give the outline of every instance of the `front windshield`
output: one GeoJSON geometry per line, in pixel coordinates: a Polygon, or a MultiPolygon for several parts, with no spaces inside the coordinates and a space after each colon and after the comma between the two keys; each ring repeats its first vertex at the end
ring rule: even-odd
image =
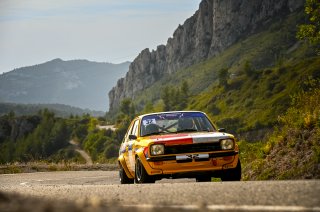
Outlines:
{"type": "Polygon", "coordinates": [[[205,114],[198,112],[175,112],[173,113],[164,113],[149,115],[142,118],[141,124],[140,135],[143,136],[163,134],[183,132],[198,132],[202,131],[211,132],[215,131],[215,129],[205,115],[205,114]]]}

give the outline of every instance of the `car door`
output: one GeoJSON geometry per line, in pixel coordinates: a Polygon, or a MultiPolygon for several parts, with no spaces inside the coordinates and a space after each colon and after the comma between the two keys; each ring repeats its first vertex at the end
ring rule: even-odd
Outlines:
{"type": "Polygon", "coordinates": [[[131,167],[131,163],[129,159],[129,135],[131,134],[134,124],[134,122],[132,122],[129,127],[126,134],[125,135],[123,140],[123,144],[120,146],[123,148],[122,153],[123,151],[123,155],[126,165],[130,172],[131,167]]]}
{"type": "Polygon", "coordinates": [[[135,167],[135,144],[136,140],[134,139],[130,139],[130,135],[138,136],[138,133],[139,119],[136,119],[133,124],[132,129],[128,137],[128,163],[130,167],[128,167],[131,172],[134,173],[135,167]]]}

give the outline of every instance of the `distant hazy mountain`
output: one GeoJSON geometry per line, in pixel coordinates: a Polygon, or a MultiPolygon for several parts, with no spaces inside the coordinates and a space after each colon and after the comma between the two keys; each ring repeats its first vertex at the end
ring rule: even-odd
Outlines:
{"type": "Polygon", "coordinates": [[[24,103],[39,104],[37,103],[48,104],[56,104],[56,103],[69,105],[82,108],[87,108],[92,110],[107,111],[109,106],[107,92],[115,85],[117,80],[125,75],[129,66],[129,62],[118,64],[91,62],[86,60],[80,60],[64,61],[60,59],[54,59],[54,60],[41,64],[27,67],[19,68],[9,72],[0,75],[0,102],[24,103]]]}

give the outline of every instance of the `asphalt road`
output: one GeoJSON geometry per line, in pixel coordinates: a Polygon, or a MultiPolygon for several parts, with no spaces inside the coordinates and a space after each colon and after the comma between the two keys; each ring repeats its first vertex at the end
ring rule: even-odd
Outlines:
{"type": "Polygon", "coordinates": [[[0,191],[5,192],[14,192],[28,196],[39,197],[55,201],[62,200],[68,200],[80,203],[86,201],[94,204],[101,203],[122,205],[126,207],[145,208],[161,207],[165,206],[173,208],[189,209],[199,210],[204,208],[208,210],[268,211],[320,211],[320,180],[288,181],[258,181],[224,182],[196,183],[193,179],[172,180],[168,179],[156,182],[156,184],[133,185],[120,185],[118,179],[118,173],[114,171],[69,171],[67,172],[44,172],[0,175],[0,191]]]}

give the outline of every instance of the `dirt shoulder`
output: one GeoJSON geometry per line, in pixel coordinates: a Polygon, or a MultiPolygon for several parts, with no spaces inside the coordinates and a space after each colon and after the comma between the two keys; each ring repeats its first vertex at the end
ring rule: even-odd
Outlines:
{"type": "Polygon", "coordinates": [[[89,165],[85,164],[65,163],[58,163],[60,164],[52,163],[31,162],[29,163],[19,163],[4,165],[0,165],[0,174],[6,174],[23,173],[42,172],[63,171],[95,171],[99,170],[104,171],[114,171],[118,170],[118,165],[114,163],[106,164],[93,164],[89,165]]]}

